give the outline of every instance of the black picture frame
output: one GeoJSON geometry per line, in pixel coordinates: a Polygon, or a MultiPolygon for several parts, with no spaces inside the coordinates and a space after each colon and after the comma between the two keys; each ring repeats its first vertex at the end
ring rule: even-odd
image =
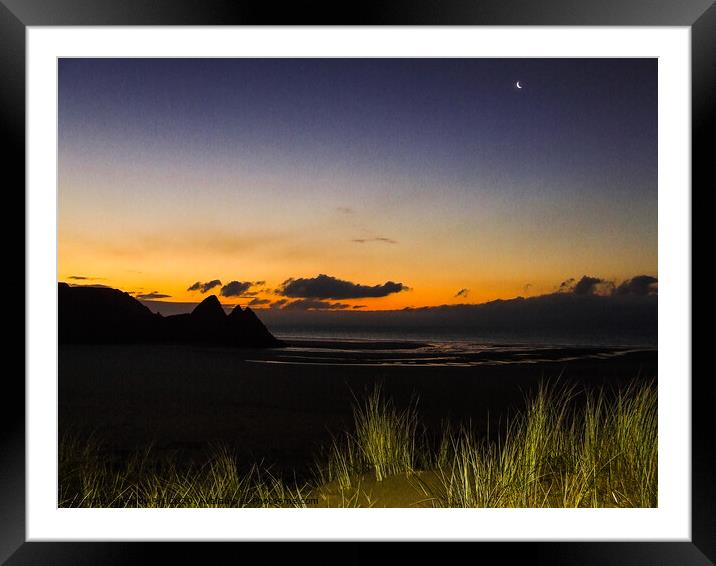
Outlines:
{"type": "MultiPolygon", "coordinates": [[[[598,2],[567,0],[432,0],[362,2],[352,8],[346,4],[295,3],[279,8],[268,2],[262,4],[225,0],[93,0],[0,0],[0,126],[6,143],[4,152],[7,193],[21,194],[25,181],[25,35],[27,26],[177,25],[436,25],[690,26],[692,47],[692,186],[705,192],[713,158],[709,143],[716,90],[716,7],[711,0],[609,0],[598,2]]],[[[580,542],[482,543],[478,553],[498,551],[501,561],[558,564],[663,564],[696,565],[716,563],[716,448],[713,438],[712,402],[714,389],[709,373],[681,376],[692,383],[692,536],[690,542],[580,542]]],[[[7,371],[4,376],[4,406],[0,414],[0,560],[12,565],[29,564],[125,564],[144,559],[150,550],[161,553],[162,562],[168,563],[178,558],[212,564],[212,556],[226,549],[226,545],[153,543],[25,542],[25,385],[19,371],[7,371]]],[[[315,548],[314,543],[285,543],[270,551],[271,562],[300,555],[320,560],[324,557],[355,563],[374,559],[378,543],[345,543],[342,549],[315,548]]],[[[425,556],[425,545],[411,545],[401,557],[402,561],[425,556]]],[[[33,298],[25,295],[25,305],[33,298]]],[[[255,551],[257,544],[245,546],[255,551]]]]}

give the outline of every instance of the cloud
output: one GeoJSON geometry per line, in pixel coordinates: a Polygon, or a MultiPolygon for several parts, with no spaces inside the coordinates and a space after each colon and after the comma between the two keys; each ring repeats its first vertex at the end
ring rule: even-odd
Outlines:
{"type": "MultiPolygon", "coordinates": [[[[250,287],[264,285],[266,281],[258,281],[254,282],[248,281],[240,281],[234,280],[221,287],[220,294],[225,297],[243,297],[245,298],[257,296],[258,291],[249,291],[250,287]]],[[[222,285],[221,280],[217,279],[206,282],[198,281],[189,287],[186,291],[198,291],[202,293],[207,293],[212,289],[222,285]]]]}
{"type": "Polygon", "coordinates": [[[409,289],[404,284],[389,281],[381,285],[368,286],[338,279],[324,274],[320,274],[314,278],[287,279],[277,291],[277,294],[292,298],[331,299],[374,298],[381,297],[409,289]]]}
{"type": "Polygon", "coordinates": [[[252,286],[253,282],[248,281],[244,282],[238,281],[232,281],[225,285],[221,289],[220,294],[225,297],[236,297],[244,295],[252,286]]]}
{"type": "Polygon", "coordinates": [[[614,282],[605,279],[584,275],[579,281],[572,278],[566,280],[561,283],[558,289],[558,293],[565,293],[577,295],[601,295],[605,296],[618,295],[636,295],[640,296],[651,295],[656,295],[658,292],[658,282],[657,278],[646,275],[641,275],[625,280],[617,286],[614,282]]]}
{"type": "Polygon", "coordinates": [[[136,298],[144,300],[149,300],[167,298],[171,297],[171,295],[161,293],[157,291],[153,291],[149,293],[136,294],[136,298]]]}
{"type": "Polygon", "coordinates": [[[289,301],[286,299],[280,299],[271,303],[270,308],[274,309],[278,309],[287,303],[289,301]]]}
{"type": "Polygon", "coordinates": [[[523,288],[523,291],[525,295],[529,293],[531,287],[533,286],[532,283],[526,283],[523,288]]]}
{"type": "Polygon", "coordinates": [[[353,208],[342,206],[336,207],[337,211],[343,214],[353,214],[354,212],[353,208]]]}
{"type": "Polygon", "coordinates": [[[84,276],[72,275],[68,277],[68,279],[73,280],[83,281],[90,280],[96,281],[98,280],[102,280],[106,279],[102,277],[84,276]]]}
{"type": "Polygon", "coordinates": [[[573,293],[577,295],[587,295],[594,294],[597,290],[600,284],[604,283],[604,280],[594,277],[587,276],[585,275],[574,285],[573,289],[573,293]]]}
{"type": "Polygon", "coordinates": [[[250,306],[257,306],[266,305],[272,302],[268,299],[264,299],[254,298],[247,304],[250,306]]]}
{"type": "Polygon", "coordinates": [[[568,279],[560,283],[559,292],[566,293],[571,293],[577,295],[611,295],[614,290],[614,283],[610,281],[601,278],[584,275],[578,281],[573,278],[568,279]]]}
{"type": "Polygon", "coordinates": [[[351,308],[350,305],[342,303],[331,303],[331,302],[313,299],[298,299],[300,300],[293,301],[285,305],[282,310],[342,310],[351,308]]]}
{"type": "Polygon", "coordinates": [[[575,279],[574,278],[570,278],[564,281],[559,285],[558,292],[571,293],[573,289],[575,283],[575,279]]]}
{"type": "Polygon", "coordinates": [[[397,241],[390,238],[378,236],[377,237],[365,238],[357,238],[350,240],[355,243],[360,243],[362,244],[372,242],[379,242],[391,244],[397,244],[397,241]]]}
{"type": "Polygon", "coordinates": [[[206,293],[212,289],[222,284],[220,280],[217,279],[206,282],[202,283],[203,282],[198,281],[189,287],[186,291],[199,291],[202,293],[206,293]]]}
{"type": "Polygon", "coordinates": [[[466,288],[461,288],[454,296],[454,298],[460,298],[458,297],[466,298],[469,294],[470,290],[466,288]]]}
{"type": "Polygon", "coordinates": [[[615,293],[621,295],[640,295],[640,296],[656,294],[658,293],[658,279],[654,277],[646,275],[640,275],[624,281],[616,288],[615,293]]]}

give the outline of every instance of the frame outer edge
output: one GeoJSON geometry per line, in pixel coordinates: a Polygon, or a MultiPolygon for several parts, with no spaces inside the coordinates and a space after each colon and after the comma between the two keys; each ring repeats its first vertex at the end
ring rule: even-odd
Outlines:
{"type": "MultiPolygon", "coordinates": [[[[692,46],[692,214],[692,258],[694,245],[698,240],[693,240],[693,197],[697,189],[702,195],[713,187],[714,160],[713,145],[714,103],[716,99],[716,3],[712,5],[692,26],[691,32],[692,46]]],[[[713,412],[714,388],[713,381],[708,372],[694,376],[692,371],[691,381],[692,388],[692,541],[712,562],[716,562],[716,485],[713,480],[716,473],[716,455],[713,434],[714,429],[713,412]]],[[[692,302],[694,276],[692,259],[692,302]]],[[[694,347],[692,337],[692,369],[694,347]]],[[[699,320],[706,317],[699,312],[699,320]]],[[[693,311],[692,307],[692,329],[693,325],[693,311]]]]}
{"type": "MultiPolygon", "coordinates": [[[[0,89],[0,127],[5,143],[3,149],[5,197],[22,195],[21,210],[5,201],[5,212],[15,217],[25,218],[24,188],[25,184],[25,26],[4,4],[0,3],[0,60],[2,64],[2,85],[0,89]]],[[[3,407],[0,411],[0,564],[25,541],[25,416],[24,359],[22,377],[17,372],[17,366],[7,366],[3,376],[3,407]]],[[[4,241],[16,243],[7,247],[7,251],[12,252],[17,262],[14,269],[18,270],[21,253],[24,266],[25,245],[19,247],[17,225],[8,224],[4,241]]],[[[22,332],[18,326],[8,327],[12,341],[25,340],[25,326],[23,322],[22,332]]],[[[25,305],[25,272],[23,267],[23,302],[15,301],[14,307],[19,310],[20,304],[25,305]]]]}
{"type": "MultiPolygon", "coordinates": [[[[102,12],[111,2],[101,1],[99,9],[81,10],[76,2],[57,1],[55,5],[59,10],[46,10],[49,4],[32,0],[24,0],[26,9],[18,0],[3,0],[0,4],[0,51],[3,63],[3,86],[0,90],[0,123],[7,140],[6,162],[24,166],[14,166],[16,183],[24,186],[25,108],[25,25],[114,25],[122,23],[139,25],[177,19],[171,5],[160,6],[152,15],[147,7],[128,15],[125,11],[109,10],[102,12]]],[[[23,403],[16,413],[1,413],[0,441],[3,449],[0,453],[0,564],[19,548],[10,561],[14,564],[23,563],[33,555],[54,556],[54,564],[71,563],[68,559],[99,557],[107,551],[116,558],[135,554],[127,547],[145,546],[132,544],[25,543],[25,416],[23,403]],[[98,553],[97,545],[106,551],[98,553]]],[[[681,3],[681,15],[662,9],[644,18],[654,25],[692,25],[692,176],[706,178],[713,158],[708,149],[711,136],[708,128],[713,122],[713,102],[716,98],[716,4],[699,0],[681,3]]],[[[716,558],[716,486],[712,479],[716,465],[712,439],[707,433],[714,428],[709,406],[712,386],[705,379],[693,381],[693,454],[692,489],[693,497],[692,536],[693,546],[686,543],[657,543],[663,550],[690,547],[682,556],[684,564],[707,564],[716,558]]],[[[451,13],[441,15],[430,9],[415,17],[417,23],[433,18],[433,23],[460,23],[467,25],[483,19],[482,24],[499,24],[511,9],[509,1],[503,10],[455,9],[459,3],[451,1],[447,6],[451,13]]],[[[394,23],[411,8],[406,5],[399,9],[369,10],[368,23],[394,23]]],[[[216,7],[208,17],[198,17],[202,21],[243,13],[248,23],[262,18],[257,11],[221,9],[222,2],[213,2],[216,7]]],[[[622,14],[611,13],[606,19],[612,22],[622,19],[621,25],[639,25],[633,15],[641,2],[625,2],[622,14]]],[[[572,548],[563,557],[588,559],[589,554],[605,556],[589,543],[556,546],[572,548]]],[[[7,399],[24,399],[24,381],[6,379],[7,399]]],[[[177,2],[173,5],[181,21],[188,17],[195,21],[196,13],[177,2]]],[[[553,6],[530,20],[553,19],[559,8],[553,6]]],[[[561,25],[574,25],[572,14],[561,25]]],[[[620,543],[624,551],[632,545],[620,543]]],[[[602,25],[607,22],[595,22],[591,25],[602,25]]],[[[663,559],[672,554],[665,551],[663,559]]],[[[569,563],[558,560],[552,564],[569,563]]]]}

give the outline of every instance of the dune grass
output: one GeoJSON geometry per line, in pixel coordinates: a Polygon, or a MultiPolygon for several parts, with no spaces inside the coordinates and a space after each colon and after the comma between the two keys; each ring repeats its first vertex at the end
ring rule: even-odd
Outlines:
{"type": "Polygon", "coordinates": [[[385,399],[379,384],[371,392],[366,394],[362,403],[357,400],[353,406],[354,422],[354,433],[345,432],[338,438],[334,437],[329,452],[325,461],[318,460],[316,468],[321,482],[337,481],[342,488],[351,488],[355,477],[369,470],[373,472],[377,481],[398,473],[408,473],[415,469],[418,450],[418,424],[417,401],[411,402],[409,406],[401,410],[397,409],[390,399],[385,399]]]}
{"type": "Polygon", "coordinates": [[[288,484],[272,474],[270,470],[253,463],[247,472],[240,473],[235,456],[224,446],[218,445],[212,448],[210,461],[202,467],[181,470],[172,459],[154,460],[150,449],[140,454],[136,454],[120,465],[108,463],[102,456],[101,446],[92,440],[81,444],[74,437],[65,437],[60,441],[59,458],[59,507],[66,507],[282,507],[304,507],[312,502],[307,498],[308,488],[304,485],[288,484]]]}
{"type": "Polygon", "coordinates": [[[525,408],[508,419],[498,441],[466,423],[453,428],[448,422],[434,441],[419,421],[417,400],[400,409],[376,387],[354,403],[354,429],[336,436],[316,460],[313,480],[286,482],[258,463],[240,467],[237,457],[226,446],[215,446],[206,465],[182,470],[172,459],[154,459],[150,449],[116,465],[106,460],[98,443],[66,437],[61,440],[59,454],[59,506],[73,507],[310,507],[329,500],[326,492],[336,493],[327,504],[340,507],[381,506],[380,496],[365,488],[365,484],[408,490],[416,504],[438,507],[656,507],[657,501],[657,393],[654,384],[634,385],[618,391],[595,390],[578,392],[571,386],[542,383],[525,401],[525,408]]]}
{"type": "Polygon", "coordinates": [[[584,403],[574,403],[575,392],[572,388],[541,385],[522,412],[510,420],[504,440],[498,444],[477,438],[473,430],[463,428],[449,437],[443,463],[437,468],[438,488],[422,489],[435,506],[454,507],[655,507],[657,503],[657,390],[650,385],[635,386],[610,394],[602,390],[586,392],[584,403]]]}

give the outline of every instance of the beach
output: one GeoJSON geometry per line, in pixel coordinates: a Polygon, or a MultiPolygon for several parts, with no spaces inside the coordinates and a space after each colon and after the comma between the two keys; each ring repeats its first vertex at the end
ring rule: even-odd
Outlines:
{"type": "Polygon", "coordinates": [[[485,431],[491,426],[522,407],[525,395],[541,381],[557,379],[581,387],[601,386],[618,387],[637,381],[657,381],[657,349],[648,347],[579,347],[401,341],[289,339],[288,347],[262,350],[162,345],[64,345],[59,348],[58,402],[60,438],[65,434],[98,439],[108,459],[119,458],[150,446],[158,457],[171,456],[192,464],[202,463],[212,445],[229,445],[242,463],[264,462],[280,472],[308,474],[320,449],[330,443],[333,436],[352,427],[352,405],[376,384],[381,384],[384,392],[399,408],[416,399],[420,416],[427,427],[438,429],[443,422],[470,423],[485,431]]]}

